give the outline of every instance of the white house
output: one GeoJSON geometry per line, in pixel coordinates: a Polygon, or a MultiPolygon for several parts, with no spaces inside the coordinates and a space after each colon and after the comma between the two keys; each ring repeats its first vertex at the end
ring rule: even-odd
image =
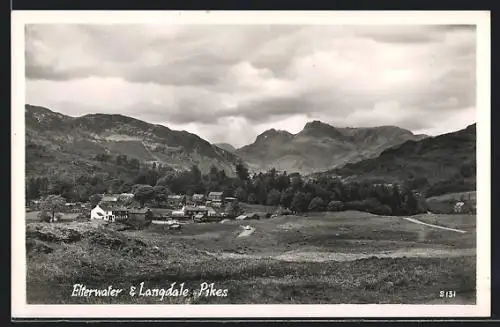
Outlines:
{"type": "Polygon", "coordinates": [[[454,212],[457,213],[461,213],[463,211],[464,203],[465,202],[457,202],[454,207],[454,212]]]}
{"type": "Polygon", "coordinates": [[[91,210],[91,219],[97,219],[114,222],[117,219],[126,219],[128,215],[128,211],[124,208],[112,207],[111,206],[100,203],[97,206],[91,210]]]}
{"type": "Polygon", "coordinates": [[[211,207],[207,207],[207,215],[210,217],[217,216],[217,212],[211,207]]]}

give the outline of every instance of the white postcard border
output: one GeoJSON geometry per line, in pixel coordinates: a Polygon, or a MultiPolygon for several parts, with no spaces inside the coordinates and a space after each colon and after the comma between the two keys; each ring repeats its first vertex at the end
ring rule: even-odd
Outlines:
{"type": "Polygon", "coordinates": [[[187,12],[166,11],[12,11],[12,119],[11,123],[12,161],[12,212],[11,221],[12,249],[12,281],[11,286],[12,318],[102,318],[106,317],[127,318],[212,318],[217,317],[240,318],[246,317],[265,318],[298,317],[302,318],[335,317],[361,318],[366,317],[471,317],[490,316],[490,250],[490,182],[490,32],[490,16],[488,11],[426,12],[399,11],[383,12],[370,11],[348,12],[315,11],[307,12],[294,11],[290,12],[191,11],[187,12]],[[362,25],[465,24],[472,24],[477,26],[477,216],[477,305],[384,305],[368,304],[364,305],[346,304],[322,305],[118,305],[26,305],[26,273],[24,184],[25,160],[24,110],[25,100],[24,25],[29,23],[86,24],[208,24],[212,25],[243,24],[267,24],[362,25]]]}

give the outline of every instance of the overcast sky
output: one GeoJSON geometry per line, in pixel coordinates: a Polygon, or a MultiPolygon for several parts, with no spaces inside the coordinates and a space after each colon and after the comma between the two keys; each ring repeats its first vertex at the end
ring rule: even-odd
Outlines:
{"type": "Polygon", "coordinates": [[[339,127],[347,126],[358,127],[384,125],[395,125],[420,133],[435,135],[463,128],[476,120],[476,36],[474,26],[266,26],[108,25],[28,25],[26,27],[26,102],[45,107],[74,117],[90,113],[117,113],[197,134],[211,142],[227,142],[237,147],[253,142],[258,134],[270,128],[283,129],[295,133],[301,130],[307,121],[320,120],[339,127]]]}

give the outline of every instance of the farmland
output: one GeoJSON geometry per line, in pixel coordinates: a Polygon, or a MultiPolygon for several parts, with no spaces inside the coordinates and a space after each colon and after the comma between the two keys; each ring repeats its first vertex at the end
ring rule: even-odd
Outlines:
{"type": "Polygon", "coordinates": [[[27,294],[29,303],[285,303],[437,303],[475,303],[475,235],[476,217],[472,215],[422,215],[412,217],[424,222],[463,230],[467,233],[458,233],[413,223],[399,217],[387,217],[352,211],[333,213],[314,213],[298,216],[281,216],[269,219],[215,223],[185,224],[181,230],[171,230],[161,225],[152,225],[145,229],[117,231],[117,225],[92,222],[64,222],[53,224],[27,223],[27,294]],[[161,301],[155,297],[129,297],[128,292],[113,298],[84,298],[70,296],[74,283],[82,283],[92,287],[121,287],[125,289],[143,282],[150,288],[168,288],[172,282],[183,283],[192,290],[204,282],[213,282],[219,288],[228,289],[228,297],[166,297],[161,301]],[[439,299],[439,292],[442,288],[456,290],[457,298],[439,299]],[[248,224],[254,231],[247,236],[238,237],[248,224]]]}

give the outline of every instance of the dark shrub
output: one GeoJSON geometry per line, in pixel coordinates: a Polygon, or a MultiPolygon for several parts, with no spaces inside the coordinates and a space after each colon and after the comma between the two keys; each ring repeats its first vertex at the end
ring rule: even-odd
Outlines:
{"type": "Polygon", "coordinates": [[[392,209],[387,205],[382,205],[378,207],[368,212],[378,215],[381,215],[388,216],[392,214],[392,209]]]}
{"type": "Polygon", "coordinates": [[[344,209],[347,210],[353,210],[367,212],[371,212],[377,209],[383,205],[378,201],[379,200],[373,198],[369,198],[361,201],[354,201],[346,202],[344,205],[344,209]]]}
{"type": "Polygon", "coordinates": [[[311,200],[309,205],[308,208],[309,211],[316,211],[316,212],[325,210],[325,207],[323,199],[319,197],[316,197],[311,200]]]}
{"type": "Polygon", "coordinates": [[[327,210],[332,212],[336,212],[341,211],[344,209],[344,205],[342,201],[330,201],[327,206],[327,210]]]}
{"type": "Polygon", "coordinates": [[[46,222],[50,222],[51,218],[50,214],[44,211],[40,211],[37,215],[38,219],[41,221],[46,222]]]}

